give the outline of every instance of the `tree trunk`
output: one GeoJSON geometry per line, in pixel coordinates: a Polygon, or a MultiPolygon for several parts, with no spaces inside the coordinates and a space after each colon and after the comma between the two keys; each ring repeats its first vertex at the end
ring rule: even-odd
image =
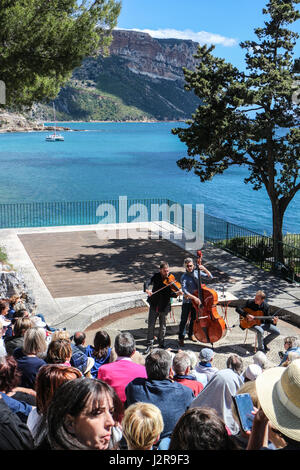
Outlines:
{"type": "Polygon", "coordinates": [[[283,245],[283,236],[282,231],[284,214],[286,207],[283,207],[278,198],[271,200],[272,206],[273,230],[273,252],[274,262],[273,267],[275,270],[279,263],[285,264],[284,260],[283,245]]]}

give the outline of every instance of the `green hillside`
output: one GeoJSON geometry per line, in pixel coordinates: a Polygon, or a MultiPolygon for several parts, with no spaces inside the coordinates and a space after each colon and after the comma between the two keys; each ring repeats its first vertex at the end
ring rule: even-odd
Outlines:
{"type": "MultiPolygon", "coordinates": [[[[58,120],[105,120],[121,121],[130,120],[179,120],[189,118],[199,103],[198,98],[192,93],[185,91],[181,79],[176,81],[149,76],[145,74],[138,74],[131,71],[124,60],[116,55],[105,58],[100,56],[96,58],[89,58],[85,60],[82,66],[74,71],[72,78],[67,85],[62,89],[55,101],[58,120]]],[[[42,105],[44,119],[49,120],[53,119],[51,106],[42,105]]]]}

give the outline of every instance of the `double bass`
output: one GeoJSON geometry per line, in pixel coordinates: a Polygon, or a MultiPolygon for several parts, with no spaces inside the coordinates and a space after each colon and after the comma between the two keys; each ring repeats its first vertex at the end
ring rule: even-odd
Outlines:
{"type": "Polygon", "coordinates": [[[228,331],[224,320],[218,313],[216,306],[218,302],[218,298],[217,293],[212,289],[201,283],[201,275],[200,266],[202,257],[202,253],[199,249],[197,253],[198,257],[197,261],[198,283],[198,289],[192,294],[200,299],[200,306],[193,300],[191,300],[196,311],[196,318],[193,327],[193,331],[196,338],[203,343],[211,343],[211,345],[224,337],[228,331]]]}

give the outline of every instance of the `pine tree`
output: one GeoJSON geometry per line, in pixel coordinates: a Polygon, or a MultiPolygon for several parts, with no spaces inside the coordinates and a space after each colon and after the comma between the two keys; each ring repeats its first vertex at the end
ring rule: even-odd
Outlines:
{"type": "Polygon", "coordinates": [[[94,54],[101,49],[105,52],[111,40],[111,29],[115,26],[120,10],[120,2],[113,0],[1,0],[0,11],[0,80],[5,83],[6,95],[6,107],[13,107],[17,109],[23,106],[30,106],[35,102],[55,98],[63,84],[67,81],[75,67],[80,66],[82,61],[86,56],[94,54]]]}
{"type": "Polygon", "coordinates": [[[296,7],[300,0],[269,0],[262,14],[269,16],[263,27],[255,29],[257,40],[243,42],[239,45],[245,50],[245,71],[241,71],[226,61],[216,57],[212,53],[214,47],[199,46],[196,56],[199,62],[194,71],[184,69],[187,90],[193,90],[202,102],[187,123],[190,127],[173,129],[173,134],[177,135],[187,146],[188,157],[181,158],[177,163],[180,168],[189,171],[193,170],[202,182],[209,180],[216,174],[220,174],[233,165],[246,166],[250,173],[244,182],[253,184],[253,190],[259,190],[264,186],[270,199],[272,207],[274,252],[275,259],[283,263],[282,229],[284,212],[300,187],[299,177],[300,137],[299,121],[300,115],[299,101],[295,99],[297,83],[297,69],[293,55],[293,50],[299,35],[287,27],[300,18],[300,14],[296,7]]]}

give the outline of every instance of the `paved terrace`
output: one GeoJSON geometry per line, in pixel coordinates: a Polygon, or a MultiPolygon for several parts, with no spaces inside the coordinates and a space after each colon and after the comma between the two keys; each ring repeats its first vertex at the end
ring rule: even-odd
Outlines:
{"type": "MultiPolygon", "coordinates": [[[[43,313],[49,324],[58,327],[66,327],[70,333],[88,328],[92,324],[120,311],[145,307],[144,302],[146,295],[143,291],[143,281],[157,271],[159,262],[164,259],[169,262],[171,271],[179,281],[183,268],[183,261],[186,256],[195,254],[195,250],[189,250],[187,242],[180,236],[180,229],[175,229],[175,235],[169,240],[170,226],[163,222],[137,224],[95,225],[11,229],[0,229],[0,245],[6,248],[10,261],[16,269],[23,273],[26,283],[35,296],[38,308],[37,313],[43,313]],[[128,238],[128,229],[132,230],[128,238]]],[[[209,286],[217,291],[220,304],[230,300],[231,307],[254,295],[258,289],[262,289],[267,293],[268,301],[273,307],[274,312],[281,308],[279,314],[289,313],[289,322],[299,327],[300,323],[300,285],[290,284],[256,268],[245,261],[207,243],[202,248],[205,266],[215,275],[209,286]]]]}

